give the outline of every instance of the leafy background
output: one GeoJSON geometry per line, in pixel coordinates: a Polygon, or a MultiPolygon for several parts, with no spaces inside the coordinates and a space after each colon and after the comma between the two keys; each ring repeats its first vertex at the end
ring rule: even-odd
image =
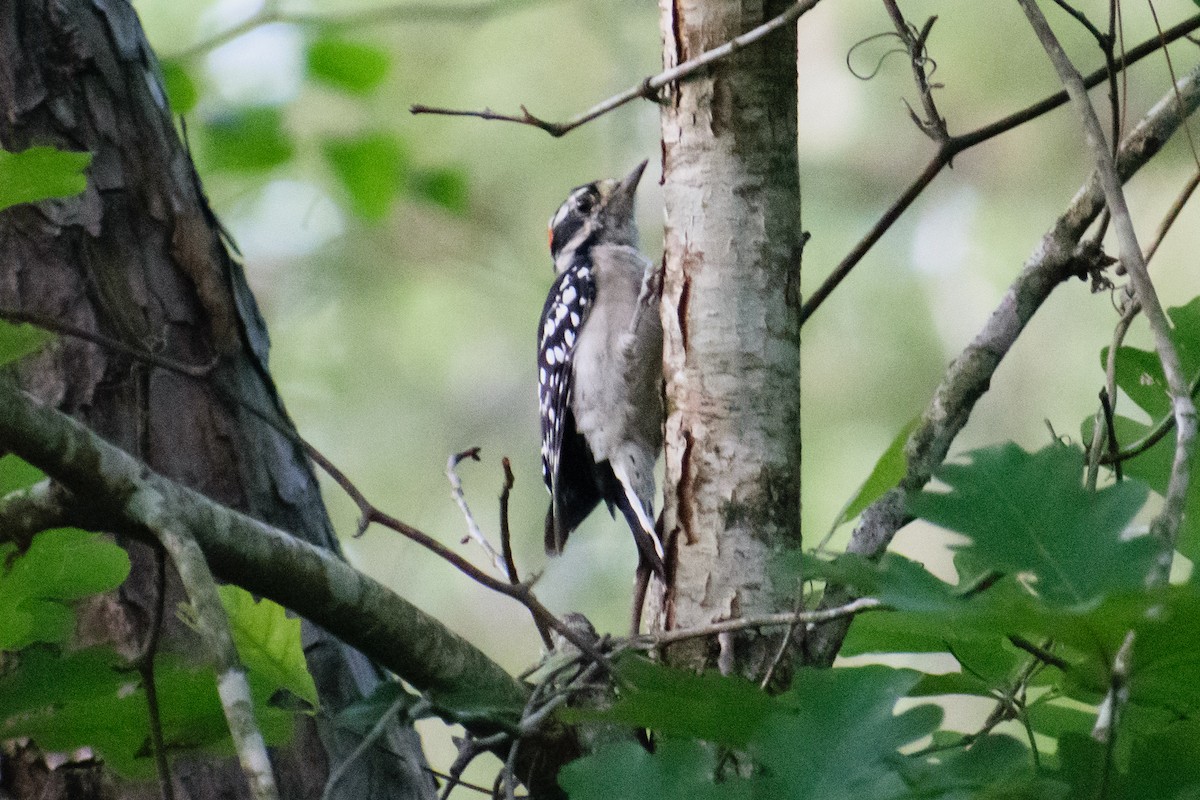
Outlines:
{"type": "MultiPolygon", "coordinates": [[[[656,7],[643,1],[507,0],[498,14],[439,22],[431,11],[417,19],[344,28],[276,21],[212,48],[197,46],[271,8],[246,0],[183,4],[165,0],[136,0],[135,5],[163,62],[172,100],[185,115],[198,165],[214,207],[235,236],[272,333],[274,375],[302,433],[353,477],[379,505],[453,544],[465,531],[442,472],[448,453],[482,445],[485,463],[461,468],[470,498],[481,521],[493,521],[501,455],[512,458],[518,481],[512,504],[518,561],[527,572],[547,566],[538,593],[555,611],[584,610],[602,630],[622,630],[635,557],[619,524],[595,515],[563,558],[546,566],[538,540],[545,499],[538,474],[531,340],[550,272],[542,226],[571,187],[657,156],[657,112],[648,102],[627,107],[557,141],[536,130],[474,120],[410,116],[410,103],[515,111],[521,102],[546,118],[565,118],[654,72],[660,61],[656,7]]],[[[1009,281],[1088,172],[1075,117],[1065,108],[956,159],[804,329],[804,524],[809,543],[824,535],[898,431],[920,411],[944,368],[985,320],[1009,281]]],[[[814,234],[805,254],[805,285],[810,291],[928,160],[932,146],[909,122],[901,98],[913,96],[907,64],[886,39],[854,44],[891,26],[878,2],[823,3],[800,24],[800,146],[805,228],[814,234]]],[[[1108,297],[1073,282],[1056,294],[1002,366],[958,445],[961,450],[1010,439],[1035,452],[1049,441],[1044,420],[1068,434],[1093,410],[1100,377],[1096,353],[1109,339],[1115,316],[1108,297]]],[[[940,15],[929,44],[938,63],[939,101],[953,133],[991,121],[1059,88],[1016,5],[908,1],[903,10],[912,21],[940,15]]],[[[352,561],[451,625],[515,671],[533,660],[539,645],[516,605],[499,602],[411,545],[374,530],[346,547],[352,561]]],[[[1154,260],[1155,278],[1168,304],[1180,305],[1200,292],[1195,262],[1200,226],[1192,206],[1154,260]]],[[[1128,187],[1139,230],[1149,236],[1191,156],[1177,143],[1128,187]]],[[[900,535],[896,547],[954,586],[970,565],[944,544],[962,539],[916,524],[900,535]]],[[[1130,119],[1169,86],[1161,57],[1149,59],[1129,75],[1130,119]]],[[[652,179],[639,195],[643,243],[652,256],[660,250],[661,198],[652,179]]],[[[1079,64],[1089,70],[1101,62],[1086,35],[1050,7],[1046,8],[1079,64]]],[[[963,696],[947,706],[947,726],[970,730],[992,702],[963,696]]],[[[363,1],[286,6],[293,13],[338,15],[370,7],[363,1]]],[[[1126,14],[1126,42],[1142,41],[1154,31],[1140,7],[1126,14]]],[[[327,494],[338,527],[353,530],[354,509],[334,491],[327,494]]],[[[1160,2],[1164,26],[1195,10],[1194,3],[1160,2]]],[[[1154,408],[1124,405],[1130,425],[1145,424],[1154,408]]],[[[1108,4],[1091,0],[1077,5],[1098,19],[1108,4]]],[[[1193,59],[1186,43],[1174,48],[1177,68],[1193,59]]],[[[1147,346],[1146,330],[1136,327],[1129,346],[1147,346]]],[[[919,663],[953,666],[944,653],[919,663]]],[[[684,749],[681,764],[704,756],[684,749]]],[[[1071,757],[1095,755],[1082,744],[1071,757]]]]}

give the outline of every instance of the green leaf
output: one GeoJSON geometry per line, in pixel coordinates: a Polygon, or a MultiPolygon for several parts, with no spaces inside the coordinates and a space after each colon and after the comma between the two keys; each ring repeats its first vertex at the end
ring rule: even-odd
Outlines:
{"type": "Polygon", "coordinates": [[[870,596],[897,610],[922,611],[949,611],[961,605],[961,600],[954,593],[955,589],[935,576],[918,563],[895,553],[888,552],[876,561],[871,561],[860,555],[844,553],[829,561],[805,553],[803,560],[802,573],[806,579],[816,579],[851,587],[857,596],[870,596]]]}
{"type": "Polygon", "coordinates": [[[26,324],[13,324],[0,319],[0,366],[19,359],[36,351],[53,338],[53,334],[41,328],[26,324]]]}
{"type": "Polygon", "coordinates": [[[918,681],[918,673],[878,666],[821,670],[804,668],[797,670],[792,691],[773,698],[743,680],[712,675],[697,676],[662,668],[639,659],[618,664],[618,685],[623,696],[611,713],[599,712],[590,716],[668,731],[653,755],[634,743],[613,744],[567,766],[560,774],[560,782],[574,800],[597,798],[783,798],[804,797],[838,800],[890,800],[903,794],[899,748],[933,732],[942,717],[940,708],[923,705],[896,716],[894,706],[918,681]],[[716,747],[693,740],[699,738],[744,748],[758,766],[752,779],[742,778],[735,768],[719,773],[716,747]],[[686,721],[671,718],[672,704],[686,721]]]}
{"type": "Polygon", "coordinates": [[[1033,768],[1029,751],[1024,745],[1008,736],[991,735],[975,740],[969,749],[940,753],[935,757],[912,759],[905,764],[905,777],[914,798],[972,798],[981,797],[997,800],[1004,798],[1038,800],[1062,797],[1069,791],[1066,785],[1038,776],[1033,768]]]}
{"type": "Polygon", "coordinates": [[[602,711],[567,709],[560,713],[568,721],[592,719],[650,728],[661,733],[690,737],[736,746],[744,746],[771,706],[771,698],[754,684],[741,678],[726,677],[716,673],[699,674],[673,669],[638,658],[621,659],[615,670],[620,689],[618,698],[611,708],[602,711]]]}
{"type": "Polygon", "coordinates": [[[390,57],[385,50],[371,45],[328,36],[324,36],[309,43],[307,54],[307,74],[316,80],[350,93],[362,95],[371,92],[384,80],[390,67],[390,57]]]}
{"type": "Polygon", "coordinates": [[[407,157],[398,138],[385,132],[375,132],[359,136],[329,139],[324,142],[322,150],[332,170],[349,195],[351,206],[363,219],[378,221],[386,215],[403,185],[407,157]]]}
{"type": "Polygon", "coordinates": [[[415,171],[410,178],[412,189],[416,195],[457,215],[464,215],[468,208],[469,192],[465,171],[457,168],[441,168],[437,169],[415,171]]]}
{"type": "Polygon", "coordinates": [[[0,150],[0,209],[24,203],[34,202],[46,199],[67,197],[79,194],[86,188],[86,178],[83,172],[91,163],[92,155],[87,152],[67,152],[44,146],[35,146],[18,153],[0,150]]]}
{"type": "Polygon", "coordinates": [[[770,796],[838,800],[871,800],[896,797],[901,780],[896,772],[899,748],[933,732],[941,720],[941,709],[935,706],[920,706],[895,716],[894,704],[914,686],[920,675],[910,671],[873,666],[853,669],[798,669],[792,690],[781,696],[747,748],[765,767],[764,787],[770,796]]]}
{"type": "Polygon", "coordinates": [[[13,491],[30,487],[43,479],[45,475],[42,471],[24,461],[15,455],[10,454],[0,457],[0,498],[13,491]]]}
{"type": "MultiPolygon", "coordinates": [[[[59,656],[48,648],[33,647],[12,658],[0,680],[0,740],[29,736],[45,751],[68,751],[87,745],[118,773],[130,778],[147,778],[155,773],[149,746],[147,703],[139,675],[119,655],[100,647],[59,656]]],[[[168,653],[157,656],[155,673],[164,738],[173,750],[201,747],[231,753],[228,729],[211,670],[190,668],[168,653]]],[[[286,743],[293,729],[293,714],[270,706],[256,696],[255,717],[269,746],[286,743]]]]}
{"type": "Polygon", "coordinates": [[[279,109],[267,107],[245,109],[209,120],[206,126],[207,140],[204,151],[212,169],[248,173],[266,171],[290,160],[294,152],[294,146],[290,137],[284,129],[282,115],[279,109]]]}
{"type": "Polygon", "coordinates": [[[378,723],[381,718],[395,707],[396,713],[402,719],[412,719],[408,715],[420,702],[420,698],[410,694],[399,681],[389,681],[379,684],[369,696],[347,706],[337,713],[334,726],[340,730],[348,730],[364,736],[378,723]]]}
{"type": "Polygon", "coordinates": [[[20,554],[15,544],[0,544],[0,605],[5,611],[0,617],[0,650],[15,650],[36,642],[61,642],[72,632],[75,617],[66,603],[115,588],[123,582],[130,569],[128,557],[123,549],[99,535],[76,529],[60,529],[41,532],[35,536],[27,551],[20,554]]]}
{"type": "Polygon", "coordinates": [[[572,800],[686,800],[750,800],[752,783],[745,780],[729,780],[716,783],[717,755],[715,748],[695,741],[668,740],[659,742],[653,755],[636,742],[621,742],[605,746],[588,756],[569,763],[559,773],[558,782],[572,800]]]}
{"type": "Polygon", "coordinates": [[[1128,481],[1090,493],[1082,485],[1083,453],[1077,449],[1056,444],[1030,455],[1012,443],[971,452],[968,464],[945,464],[936,476],[951,488],[948,494],[927,490],[910,499],[910,513],[969,537],[975,554],[993,569],[1005,573],[1031,573],[1037,595],[1050,605],[1086,604],[1109,592],[1141,587],[1158,550],[1149,536],[1123,539],[1122,534],[1147,497],[1147,487],[1138,481],[1128,481]]]}
{"type": "MultiPolygon", "coordinates": [[[[1161,496],[1165,496],[1174,459],[1175,435],[1170,432],[1150,448],[1137,456],[1124,462],[1122,466],[1125,475],[1145,482],[1150,488],[1161,496]]],[[[1195,563],[1200,562],[1200,482],[1193,480],[1189,484],[1183,519],[1176,536],[1176,549],[1195,563]]],[[[1118,415],[1113,421],[1118,442],[1125,448],[1140,440],[1151,431],[1151,427],[1118,415]]]]}
{"type": "Polygon", "coordinates": [[[185,65],[181,60],[173,59],[161,61],[161,68],[164,86],[172,112],[176,114],[186,114],[195,108],[199,98],[199,92],[185,65]]]}
{"type": "Polygon", "coordinates": [[[836,528],[856,517],[873,502],[885,493],[896,486],[903,477],[907,468],[907,463],[904,453],[904,448],[909,436],[920,420],[919,415],[908,422],[898,433],[877,461],[869,475],[853,498],[851,498],[839,513],[831,527],[836,528]]]}
{"type": "Polygon", "coordinates": [[[245,590],[233,585],[221,585],[219,589],[222,602],[229,616],[232,632],[240,658],[256,681],[269,695],[280,689],[288,690],[314,708],[318,707],[319,701],[314,681],[307,668],[302,645],[300,619],[288,617],[283,607],[267,599],[257,601],[245,590]]]}
{"type": "MultiPolygon", "coordinates": [[[[1117,352],[1115,376],[1117,385],[1134,403],[1145,411],[1154,420],[1171,413],[1171,405],[1161,364],[1156,354],[1152,352],[1132,347],[1120,347],[1117,352]]],[[[1106,366],[1109,347],[1101,350],[1101,363],[1106,366]]]]}

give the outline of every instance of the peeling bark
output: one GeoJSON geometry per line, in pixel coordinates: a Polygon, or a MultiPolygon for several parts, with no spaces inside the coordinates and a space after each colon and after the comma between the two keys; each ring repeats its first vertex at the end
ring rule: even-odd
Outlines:
{"type": "MultiPolygon", "coordinates": [[[[267,371],[267,332],[238,265],[232,260],[166,105],[154,58],[132,7],[124,0],[13,0],[0,17],[0,146],[15,152],[36,144],[93,152],[88,189],[77,198],[12,208],[0,214],[0,307],[36,314],[118,339],[131,347],[213,370],[204,380],[174,374],[66,337],[20,367],[21,384],[48,403],[68,412],[160,473],[321,547],[339,549],[304,454],[259,415],[288,430],[292,427],[267,371]]],[[[309,624],[305,639],[325,712],[299,722],[302,729],[291,746],[277,752],[275,768],[283,797],[319,797],[327,771],[353,748],[358,738],[332,726],[331,715],[377,685],[382,676],[363,657],[309,624]]],[[[433,797],[433,787],[414,731],[396,726],[384,748],[372,748],[339,785],[338,797],[433,797]]],[[[146,546],[127,541],[134,572],[118,595],[96,601],[105,608],[86,615],[82,638],[132,653],[139,650],[154,603],[155,555],[146,546]]],[[[69,780],[51,775],[26,751],[3,763],[3,788],[15,797],[132,797],[146,795],[145,788],[116,785],[97,765],[72,765],[69,780]]],[[[176,793],[184,797],[248,797],[245,780],[232,759],[189,756],[175,760],[176,793]]],[[[163,648],[197,654],[197,638],[168,615],[163,648]]],[[[169,610],[182,596],[172,575],[165,603],[169,610]]]]}
{"type": "MultiPolygon", "coordinates": [[[[765,569],[772,555],[800,546],[799,258],[802,245],[796,139],[796,27],[789,26],[670,90],[662,112],[664,194],[666,210],[663,308],[666,421],[666,471],[663,524],[670,548],[670,581],[654,619],[660,630],[689,627],[727,618],[793,607],[795,586],[774,587],[765,569]]],[[[721,44],[786,10],[787,2],[661,0],[660,11],[665,67],[671,67],[721,44]]],[[[734,640],[733,669],[760,677],[779,640],[747,634],[734,640]]],[[[672,661],[694,667],[716,663],[713,643],[693,642],[672,649],[672,661]]]]}

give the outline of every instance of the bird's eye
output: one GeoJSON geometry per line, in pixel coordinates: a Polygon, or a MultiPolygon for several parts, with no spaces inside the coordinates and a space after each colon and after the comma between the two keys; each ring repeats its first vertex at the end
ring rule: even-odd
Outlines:
{"type": "Polygon", "coordinates": [[[586,193],[577,198],[577,208],[580,213],[584,215],[590,214],[593,210],[595,206],[595,197],[590,193],[586,193]]]}

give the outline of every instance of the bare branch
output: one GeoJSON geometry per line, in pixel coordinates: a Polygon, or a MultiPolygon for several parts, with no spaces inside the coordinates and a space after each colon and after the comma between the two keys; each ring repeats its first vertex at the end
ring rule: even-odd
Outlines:
{"type": "MultiPolygon", "coordinates": [[[[946,166],[950,165],[956,155],[1045,114],[1069,101],[1067,93],[1063,90],[1028,107],[968,133],[951,137],[940,144],[938,149],[924,169],[892,204],[872,227],[810,295],[801,308],[799,322],[803,325],[921,193],[946,166]]],[[[1122,70],[1200,27],[1200,15],[1196,15],[1133,48],[1115,63],[1118,70],[1122,70]]],[[[1108,80],[1109,70],[1105,68],[1092,73],[1083,80],[1089,88],[1108,80]]]]}
{"type": "Polygon", "coordinates": [[[1190,476],[1192,449],[1197,427],[1196,412],[1178,354],[1170,336],[1171,327],[1149,275],[1144,256],[1138,242],[1117,170],[1105,141],[1104,134],[1082,78],[1068,58],[1034,0],[1018,0],[1081,117],[1087,144],[1091,150],[1119,246],[1121,262],[1129,274],[1139,302],[1150,326],[1171,398],[1177,431],[1175,452],[1163,510],[1150,524],[1150,531],[1159,541],[1161,550],[1155,583],[1164,583],[1168,577],[1178,530],[1182,520],[1190,476]]]}
{"type": "Polygon", "coordinates": [[[510,462],[505,456],[502,460],[502,466],[505,478],[499,499],[499,521],[502,553],[509,578],[511,583],[519,583],[519,576],[512,550],[509,514],[509,497],[515,481],[510,462]]]}
{"type": "Polygon", "coordinates": [[[159,356],[154,353],[133,347],[113,338],[91,331],[85,330],[51,318],[14,309],[0,309],[0,318],[12,323],[24,323],[56,333],[87,341],[109,350],[129,356],[139,361],[180,374],[196,378],[204,378],[210,375],[217,365],[218,359],[214,357],[213,361],[205,365],[192,365],[159,356]]]}
{"type": "Polygon", "coordinates": [[[800,0],[783,13],[763,24],[697,57],[645,79],[631,87],[602,101],[586,111],[564,122],[553,122],[532,115],[524,105],[520,106],[520,115],[501,114],[485,108],[481,111],[449,109],[417,104],[410,107],[410,113],[476,117],[487,120],[510,122],[539,128],[557,138],[637,98],[654,99],[662,88],[674,82],[680,81],[741,49],[762,39],[776,30],[794,22],[821,0],[800,0]]]}
{"type": "Polygon", "coordinates": [[[893,22],[899,37],[907,49],[915,83],[924,108],[926,117],[922,120],[910,109],[910,113],[920,129],[934,141],[940,143],[950,138],[944,118],[940,115],[932,95],[932,87],[929,82],[926,67],[929,61],[926,51],[927,40],[937,17],[931,17],[919,32],[905,20],[897,5],[896,0],[883,0],[886,9],[893,22]]]}
{"type": "Polygon", "coordinates": [[[782,612],[724,620],[700,627],[674,630],[651,634],[643,634],[630,640],[631,645],[643,648],[656,649],[685,640],[762,627],[804,624],[808,625],[849,618],[870,611],[890,609],[879,600],[868,597],[854,600],[842,606],[812,611],[782,612]]]}
{"type": "Polygon", "coordinates": [[[0,541],[8,540],[15,543],[22,550],[28,549],[35,535],[47,530],[72,525],[67,495],[51,480],[43,480],[30,487],[13,491],[0,498],[0,541]]]}
{"type": "Polygon", "coordinates": [[[496,570],[508,580],[510,584],[517,583],[509,569],[505,560],[492,546],[476,522],[465,498],[461,481],[456,470],[457,464],[468,458],[478,461],[480,448],[475,447],[450,456],[447,462],[446,474],[452,488],[452,496],[465,518],[468,529],[468,535],[463,541],[473,540],[484,549],[496,570]]]}

